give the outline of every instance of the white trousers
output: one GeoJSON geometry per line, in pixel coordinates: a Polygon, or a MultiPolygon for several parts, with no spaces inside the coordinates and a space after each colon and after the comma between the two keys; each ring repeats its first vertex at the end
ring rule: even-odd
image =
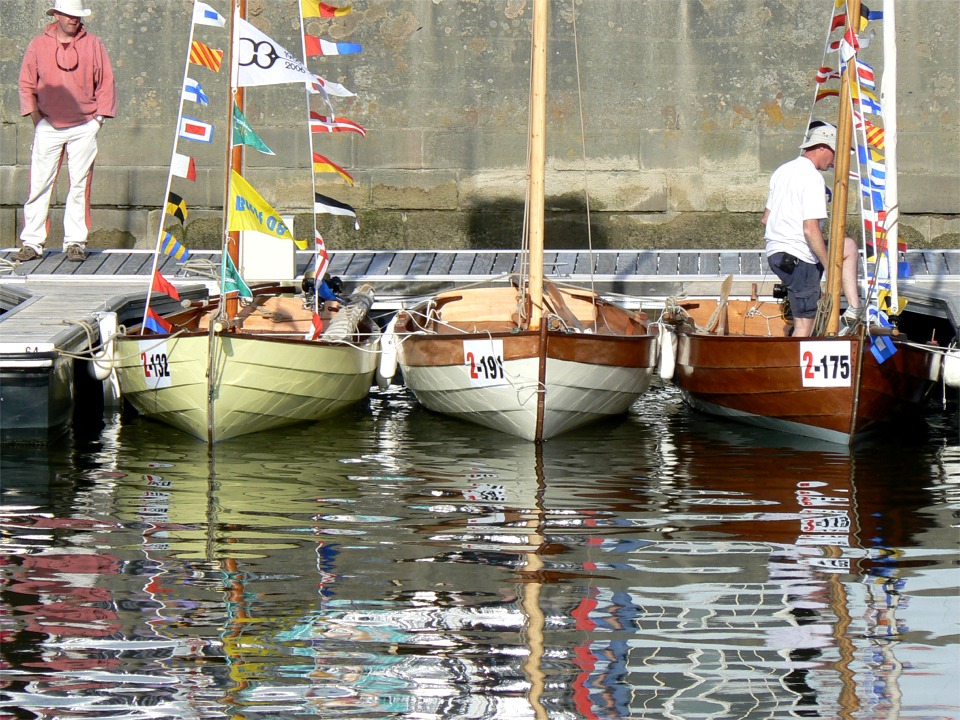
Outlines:
{"type": "Polygon", "coordinates": [[[65,155],[67,159],[70,185],[65,204],[63,248],[73,244],[85,247],[90,225],[90,193],[94,161],[98,152],[97,137],[100,125],[95,119],[72,128],[56,129],[44,119],[36,125],[31,160],[29,196],[24,206],[24,226],[20,236],[23,245],[42,252],[48,229],[48,213],[54,186],[65,155]]]}

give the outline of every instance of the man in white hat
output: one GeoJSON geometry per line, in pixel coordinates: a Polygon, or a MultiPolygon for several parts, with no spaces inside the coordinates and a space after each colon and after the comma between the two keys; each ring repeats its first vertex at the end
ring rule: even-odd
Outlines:
{"type": "MultiPolygon", "coordinates": [[[[821,121],[813,121],[800,148],[803,152],[800,156],[780,166],[771,177],[769,194],[761,221],[765,226],[766,253],[770,267],[785,285],[794,321],[793,336],[806,337],[812,335],[820,294],[820,282],[827,259],[827,249],[820,222],[828,217],[826,187],[822,172],[834,167],[837,133],[836,127],[821,121]]],[[[841,280],[841,286],[848,303],[844,323],[854,324],[860,316],[860,302],[857,281],[857,246],[851,238],[845,236],[841,280]]]]}
{"type": "Polygon", "coordinates": [[[63,248],[69,260],[79,262],[85,259],[85,249],[89,228],[90,191],[94,161],[97,154],[97,135],[106,119],[115,116],[116,97],[113,71],[106,51],[100,39],[87,32],[81,20],[91,12],[83,7],[82,0],[55,0],[54,6],[46,12],[55,18],[27,47],[21,68],[19,82],[21,114],[32,118],[35,128],[32,152],[29,195],[24,207],[24,225],[20,236],[23,248],[12,257],[22,262],[33,260],[41,256],[46,238],[49,207],[56,178],[65,154],[69,173],[70,185],[65,205],[63,248]]]}

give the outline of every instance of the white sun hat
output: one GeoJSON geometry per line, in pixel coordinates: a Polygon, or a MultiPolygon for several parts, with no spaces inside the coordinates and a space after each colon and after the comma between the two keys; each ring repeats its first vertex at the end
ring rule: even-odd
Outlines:
{"type": "Polygon", "coordinates": [[[837,128],[831,124],[825,123],[812,128],[808,133],[800,147],[801,151],[819,145],[826,145],[836,153],[837,128]]]}
{"type": "Polygon", "coordinates": [[[55,0],[54,7],[48,10],[45,14],[50,15],[58,13],[74,17],[85,17],[91,15],[91,10],[83,8],[82,0],[55,0]]]}

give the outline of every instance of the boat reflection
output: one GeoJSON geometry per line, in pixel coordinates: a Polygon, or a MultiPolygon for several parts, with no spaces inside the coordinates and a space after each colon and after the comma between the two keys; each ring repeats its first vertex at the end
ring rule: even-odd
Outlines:
{"type": "Polygon", "coordinates": [[[205,447],[186,438],[157,436],[154,423],[135,422],[105,434],[93,468],[79,462],[50,485],[57,497],[42,511],[4,507],[11,557],[5,601],[16,611],[2,651],[18,672],[8,677],[3,700],[35,714],[212,717],[260,714],[330,717],[597,718],[652,717],[895,717],[904,696],[903,667],[939,642],[934,632],[916,638],[911,604],[944,601],[944,564],[922,550],[938,521],[925,517],[942,468],[931,460],[921,472],[880,447],[864,452],[744,430],[660,401],[661,416],[637,415],[540,447],[479,428],[462,435],[399,392],[378,394],[364,412],[313,426],[205,447]],[[77,709],[60,707],[65,692],[77,709]]]}

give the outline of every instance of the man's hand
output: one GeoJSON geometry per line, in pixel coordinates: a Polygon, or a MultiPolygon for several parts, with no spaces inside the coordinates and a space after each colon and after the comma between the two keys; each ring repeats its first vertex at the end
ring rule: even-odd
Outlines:
{"type": "Polygon", "coordinates": [[[803,221],[803,228],[804,236],[811,250],[820,263],[826,268],[828,260],[826,244],[821,231],[819,220],[813,219],[808,219],[803,221]]]}

